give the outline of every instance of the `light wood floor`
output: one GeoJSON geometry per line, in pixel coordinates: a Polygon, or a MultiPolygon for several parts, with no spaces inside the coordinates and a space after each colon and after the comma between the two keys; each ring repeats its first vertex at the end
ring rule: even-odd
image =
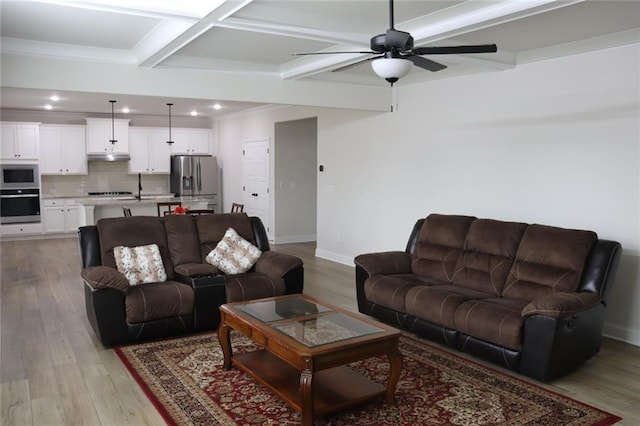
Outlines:
{"type": "MultiPolygon", "coordinates": [[[[123,366],[112,350],[104,349],[96,339],[86,318],[77,241],[73,238],[30,241],[4,242],[0,244],[1,267],[0,296],[0,374],[1,410],[0,425],[163,425],[162,419],[123,366]]],[[[624,417],[621,425],[640,425],[640,348],[605,338],[602,351],[578,371],[545,387],[624,417]]],[[[289,244],[273,246],[275,250],[291,253],[303,258],[305,265],[305,292],[356,312],[354,268],[314,257],[314,244],[289,244]]]]}

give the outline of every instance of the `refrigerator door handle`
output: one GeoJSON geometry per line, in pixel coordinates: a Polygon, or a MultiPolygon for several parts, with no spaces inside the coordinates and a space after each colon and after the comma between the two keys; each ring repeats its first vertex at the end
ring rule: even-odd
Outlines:
{"type": "Polygon", "coordinates": [[[197,161],[197,189],[199,195],[202,191],[202,182],[201,163],[199,159],[197,161]]]}

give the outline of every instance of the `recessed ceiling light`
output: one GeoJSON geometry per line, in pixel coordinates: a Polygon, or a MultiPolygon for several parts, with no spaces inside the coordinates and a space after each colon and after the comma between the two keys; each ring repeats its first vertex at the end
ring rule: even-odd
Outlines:
{"type": "Polygon", "coordinates": [[[130,109],[127,107],[123,107],[121,111],[126,114],[130,112],[130,109]]]}
{"type": "Polygon", "coordinates": [[[52,95],[50,98],[51,101],[56,102],[60,100],[59,96],[55,95],[52,95]]]}
{"type": "Polygon", "coordinates": [[[213,107],[215,110],[219,110],[223,107],[219,104],[217,103],[213,105],[213,107]]]}
{"type": "Polygon", "coordinates": [[[198,112],[194,110],[190,112],[190,115],[193,116],[197,116],[198,114],[198,112]]]}
{"type": "Polygon", "coordinates": [[[52,105],[48,104],[43,107],[47,110],[51,110],[53,108],[52,105]]]}

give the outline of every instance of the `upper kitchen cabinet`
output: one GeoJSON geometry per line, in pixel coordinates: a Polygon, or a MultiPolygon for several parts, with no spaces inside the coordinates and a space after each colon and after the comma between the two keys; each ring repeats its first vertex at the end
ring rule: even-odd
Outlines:
{"type": "Polygon", "coordinates": [[[173,129],[172,136],[174,143],[170,150],[173,155],[183,155],[210,154],[209,150],[210,130],[206,129],[188,128],[173,129]]]}
{"type": "Polygon", "coordinates": [[[87,154],[103,154],[108,153],[129,154],[129,119],[116,119],[113,123],[113,138],[112,135],[112,119],[86,118],[87,126],[86,125],[87,154]],[[114,139],[118,142],[113,143],[109,141],[114,139]]]}
{"type": "Polygon", "coordinates": [[[86,133],[85,126],[61,125],[42,125],[40,128],[40,145],[41,159],[40,166],[41,174],[58,175],[86,175],[88,172],[85,139],[86,133]]]}
{"type": "Polygon", "coordinates": [[[22,160],[37,161],[39,158],[39,123],[2,122],[1,127],[0,154],[0,159],[7,160],[24,161],[22,160]]]}
{"type": "Polygon", "coordinates": [[[167,142],[168,136],[168,132],[163,129],[138,127],[140,128],[131,127],[129,132],[130,140],[129,139],[130,151],[129,172],[132,173],[155,174],[170,174],[170,159],[171,151],[170,146],[167,142]]]}

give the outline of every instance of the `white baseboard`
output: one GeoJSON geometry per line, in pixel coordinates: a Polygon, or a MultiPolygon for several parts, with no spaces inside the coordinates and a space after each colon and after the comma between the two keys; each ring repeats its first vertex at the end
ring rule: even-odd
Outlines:
{"type": "Polygon", "coordinates": [[[320,249],[316,249],[315,255],[317,257],[332,261],[343,264],[349,266],[354,266],[354,261],[353,257],[350,257],[320,249]]]}
{"type": "Polygon", "coordinates": [[[284,236],[275,237],[273,243],[276,244],[283,244],[294,243],[311,242],[316,241],[317,238],[315,234],[310,234],[306,235],[302,235],[284,236]]]}
{"type": "Polygon", "coordinates": [[[636,346],[640,346],[640,331],[636,330],[632,330],[628,328],[613,323],[605,322],[604,326],[603,335],[607,337],[625,342],[636,346]]]}

